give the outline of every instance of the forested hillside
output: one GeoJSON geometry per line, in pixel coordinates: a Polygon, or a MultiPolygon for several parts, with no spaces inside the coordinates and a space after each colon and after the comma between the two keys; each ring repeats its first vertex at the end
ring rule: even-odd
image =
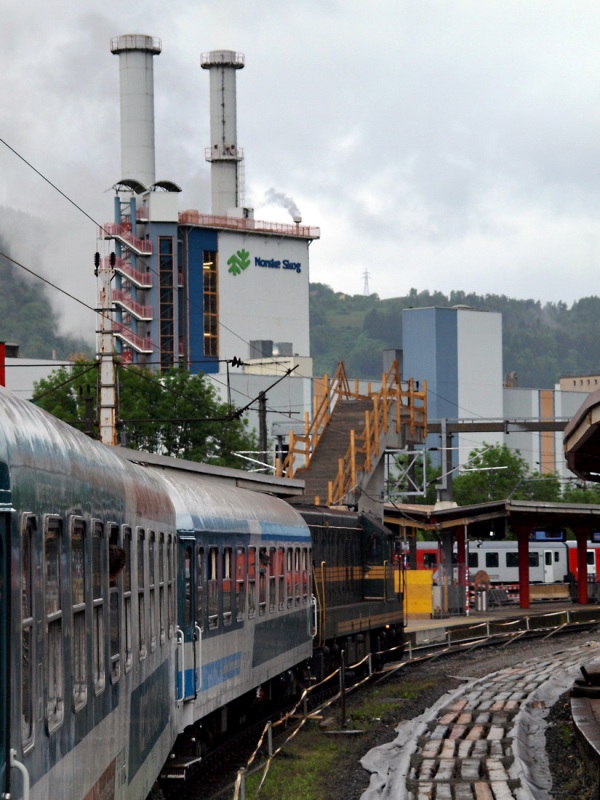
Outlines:
{"type": "Polygon", "coordinates": [[[382,368],[382,350],[401,347],[401,309],[415,307],[468,305],[477,310],[501,312],[503,319],[503,341],[504,373],[517,372],[519,387],[552,388],[561,375],[569,372],[600,371],[600,298],[594,296],[581,299],[569,307],[564,303],[549,303],[542,305],[539,301],[511,299],[503,295],[479,295],[456,291],[447,296],[440,292],[417,292],[413,288],[407,296],[381,300],[376,296],[344,295],[323,284],[310,284],[311,345],[315,374],[332,373],[339,361],[344,360],[349,376],[375,379],[380,376],[382,368]]]}
{"type": "MultiPolygon", "coordinates": [[[[37,279],[28,276],[4,257],[0,255],[0,341],[17,343],[20,347],[19,352],[21,358],[51,359],[54,352],[58,359],[63,359],[74,353],[82,353],[91,354],[90,345],[76,338],[58,335],[59,323],[58,316],[50,305],[45,284],[37,279]]],[[[8,253],[8,247],[0,236],[0,248],[8,253]]]]}

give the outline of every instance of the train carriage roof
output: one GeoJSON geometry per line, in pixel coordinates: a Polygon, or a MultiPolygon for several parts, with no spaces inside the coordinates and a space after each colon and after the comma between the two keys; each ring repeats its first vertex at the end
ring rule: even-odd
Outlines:
{"type": "Polygon", "coordinates": [[[221,478],[213,478],[180,470],[175,467],[171,469],[159,469],[155,467],[146,467],[151,471],[158,471],[166,484],[176,513],[176,526],[179,533],[197,531],[225,533],[255,534],[271,539],[283,539],[308,540],[310,536],[308,527],[298,512],[283,500],[264,493],[243,489],[221,478]]]}
{"type": "Polygon", "coordinates": [[[98,505],[105,503],[112,508],[129,507],[139,515],[164,521],[173,515],[168,495],[155,477],[117,457],[116,448],[105,446],[31,403],[0,387],[0,501],[11,502],[11,498],[23,485],[23,481],[15,478],[20,470],[30,474],[29,483],[42,480],[42,475],[48,475],[47,484],[69,486],[84,501],[82,490],[89,488],[87,500],[98,505]]]}

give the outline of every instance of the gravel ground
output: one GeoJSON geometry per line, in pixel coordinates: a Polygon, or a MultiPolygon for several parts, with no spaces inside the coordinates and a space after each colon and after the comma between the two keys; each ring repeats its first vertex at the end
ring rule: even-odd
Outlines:
{"type": "MultiPolygon", "coordinates": [[[[426,687],[411,698],[394,704],[373,730],[361,737],[348,737],[340,751],[337,768],[324,779],[323,800],[358,800],[369,785],[370,775],[360,764],[360,759],[370,749],[392,741],[395,736],[395,727],[400,721],[413,719],[430,707],[441,695],[458,687],[467,679],[477,679],[506,667],[589,641],[595,636],[589,633],[582,633],[543,641],[536,640],[514,645],[505,649],[489,648],[447,657],[406,668],[397,682],[420,678],[426,687]]],[[[594,800],[593,790],[574,737],[568,695],[564,695],[549,712],[546,734],[546,745],[552,772],[554,800],[594,800]]],[[[348,713],[351,719],[353,699],[349,698],[348,713]]]]}

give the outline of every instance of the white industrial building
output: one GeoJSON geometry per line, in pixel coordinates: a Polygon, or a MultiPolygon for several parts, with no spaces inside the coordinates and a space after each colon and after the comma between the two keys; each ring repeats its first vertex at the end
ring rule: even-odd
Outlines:
{"type": "Polygon", "coordinates": [[[253,210],[243,205],[243,151],[237,140],[236,73],[244,67],[244,55],[225,49],[202,54],[200,65],[210,76],[210,142],[203,153],[210,164],[212,207],[210,213],[178,208],[180,188],[172,181],[155,179],[153,61],[163,48],[158,38],[142,35],[124,35],[112,40],[111,51],[119,57],[121,105],[121,177],[115,185],[115,221],[102,226],[101,238],[113,241],[116,258],[112,299],[116,309],[114,331],[123,360],[161,370],[180,364],[194,373],[228,374],[228,361],[277,356],[309,358],[309,246],[320,234],[318,228],[304,225],[298,215],[285,224],[255,220],[253,210]]]}
{"type": "MultiPolygon", "coordinates": [[[[455,468],[466,464],[470,452],[485,444],[504,444],[512,450],[518,450],[532,471],[568,476],[562,445],[562,431],[523,431],[518,422],[525,420],[571,419],[588,392],[577,391],[528,389],[505,385],[502,355],[502,314],[495,312],[481,312],[462,306],[452,308],[413,308],[402,311],[403,353],[403,373],[419,380],[426,380],[428,389],[428,420],[433,421],[464,421],[498,423],[502,430],[481,432],[469,431],[454,434],[450,444],[438,435],[429,435],[427,446],[438,451],[449,445],[452,449],[450,461],[455,468]]],[[[432,460],[439,463],[439,455],[432,460]]]]}

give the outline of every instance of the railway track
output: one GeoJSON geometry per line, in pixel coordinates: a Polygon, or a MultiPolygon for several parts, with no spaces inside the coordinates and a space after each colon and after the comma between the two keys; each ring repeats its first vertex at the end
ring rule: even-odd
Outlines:
{"type": "MultiPolygon", "coordinates": [[[[489,621],[478,623],[472,620],[463,625],[452,627],[441,640],[437,636],[416,646],[412,643],[405,653],[408,658],[403,661],[388,663],[383,670],[374,673],[368,683],[372,683],[398,678],[406,666],[417,670],[419,663],[430,664],[439,658],[464,653],[474,654],[481,648],[497,648],[497,652],[519,649],[533,638],[543,641],[549,649],[561,647],[564,635],[588,632],[600,623],[600,609],[594,606],[571,610],[549,611],[530,617],[489,621]],[[554,637],[560,635],[560,644],[554,644],[554,637]]],[[[166,797],[176,797],[180,800],[215,800],[219,798],[233,799],[236,774],[240,768],[247,768],[249,759],[255,754],[251,767],[264,762],[269,752],[275,750],[286,740],[294,726],[298,724],[297,718],[288,720],[285,726],[280,721],[291,709],[280,709],[274,717],[272,748],[268,744],[265,736],[257,753],[257,743],[265,729],[266,718],[228,740],[221,747],[206,755],[187,780],[171,788],[166,797]]],[[[324,704],[329,705],[339,698],[339,692],[329,687],[326,693],[314,694],[300,708],[302,712],[314,715],[319,713],[324,704]]],[[[354,688],[348,684],[348,692],[354,688]]],[[[446,796],[440,793],[440,799],[446,796]]]]}

